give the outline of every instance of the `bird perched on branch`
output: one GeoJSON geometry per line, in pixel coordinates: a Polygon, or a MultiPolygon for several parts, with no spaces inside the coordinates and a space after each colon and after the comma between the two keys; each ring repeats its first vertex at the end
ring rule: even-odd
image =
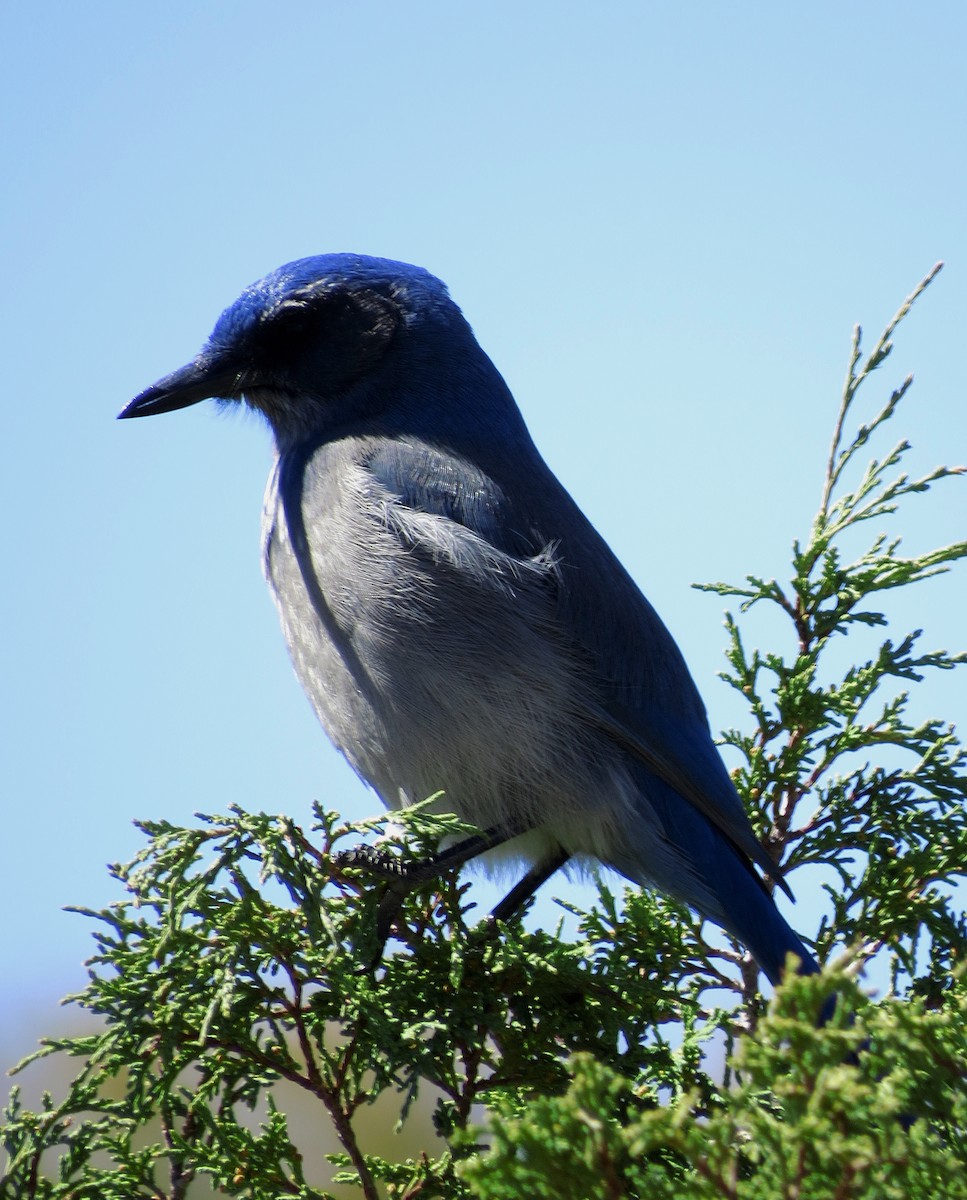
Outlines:
{"type": "Polygon", "coordinates": [[[780,913],[756,868],[784,888],[778,869],[759,844],[711,737],[703,704],[675,641],[625,570],[546,465],[531,439],[514,399],[442,283],[419,267],[359,255],[333,254],[290,262],[251,286],[223,313],[198,357],[138,395],[119,415],[128,418],[166,412],[209,398],[244,402],[265,415],[278,452],[265,497],[262,559],[296,671],[329,737],[390,808],[444,791],[447,806],[484,832],[439,855],[431,870],[507,843],[530,868],[498,910],[504,917],[571,857],[592,858],[687,903],[740,939],[774,983],[792,952],[805,972],[817,966],[780,913]]]}

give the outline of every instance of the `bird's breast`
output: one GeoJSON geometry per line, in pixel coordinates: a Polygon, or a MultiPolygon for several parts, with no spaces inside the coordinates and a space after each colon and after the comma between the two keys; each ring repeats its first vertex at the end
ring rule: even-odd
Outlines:
{"type": "Polygon", "coordinates": [[[549,816],[582,818],[612,765],[602,763],[583,716],[590,702],[581,666],[554,634],[551,559],[511,559],[456,522],[403,505],[353,455],[317,451],[297,472],[280,462],[268,483],[263,526],[263,562],[295,670],[327,734],[389,807],[415,801],[444,790],[447,806],[483,827],[508,822],[546,824],[549,816]]]}

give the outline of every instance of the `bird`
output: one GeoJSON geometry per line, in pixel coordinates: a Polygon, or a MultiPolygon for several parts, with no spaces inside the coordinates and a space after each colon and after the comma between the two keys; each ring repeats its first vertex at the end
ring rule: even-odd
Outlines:
{"type": "Polygon", "coordinates": [[[261,520],[263,566],[296,673],[328,737],[390,810],[442,793],[447,807],[482,832],[438,856],[428,871],[501,847],[528,867],[499,910],[505,918],[563,865],[598,861],[636,884],[668,894],[735,936],[774,985],[788,966],[808,975],[819,967],[773,901],[775,886],[789,892],[780,869],[760,844],[710,731],[705,707],[677,644],[648,600],[542,458],[514,398],[443,282],[421,267],[360,254],[330,253],[291,261],[250,286],[223,312],[198,355],[142,392],[118,414],[124,419],[164,413],[207,400],[248,405],[267,419],[276,449],[261,520]]]}

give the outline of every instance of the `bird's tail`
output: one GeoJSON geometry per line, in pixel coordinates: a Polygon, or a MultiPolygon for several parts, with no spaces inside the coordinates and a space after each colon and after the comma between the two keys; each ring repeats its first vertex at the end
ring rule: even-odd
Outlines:
{"type": "Polygon", "coordinates": [[[773,985],[780,981],[791,953],[801,974],[817,973],[817,963],[779,911],[767,888],[751,865],[718,829],[665,783],[650,776],[642,790],[642,804],[648,804],[650,819],[622,832],[621,844],[613,847],[608,864],[635,883],[654,886],[682,901],[732,934],[748,949],[773,985]]]}

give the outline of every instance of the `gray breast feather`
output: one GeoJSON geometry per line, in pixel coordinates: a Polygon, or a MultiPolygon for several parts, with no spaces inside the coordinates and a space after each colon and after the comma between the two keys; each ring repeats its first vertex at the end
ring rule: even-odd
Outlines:
{"type": "Polygon", "coordinates": [[[407,507],[355,457],[316,453],[306,465],[300,502],[309,545],[301,563],[275,470],[267,490],[263,536],[265,568],[295,669],[325,729],[356,770],[391,807],[421,799],[443,789],[447,805],[482,827],[548,825],[567,848],[608,859],[607,849],[635,803],[635,787],[618,753],[602,755],[602,741],[583,716],[593,707],[592,684],[562,638],[555,620],[556,564],[552,546],[530,559],[513,558],[453,519],[407,507]],[[587,820],[591,808],[600,810],[600,820],[587,820]]]}

